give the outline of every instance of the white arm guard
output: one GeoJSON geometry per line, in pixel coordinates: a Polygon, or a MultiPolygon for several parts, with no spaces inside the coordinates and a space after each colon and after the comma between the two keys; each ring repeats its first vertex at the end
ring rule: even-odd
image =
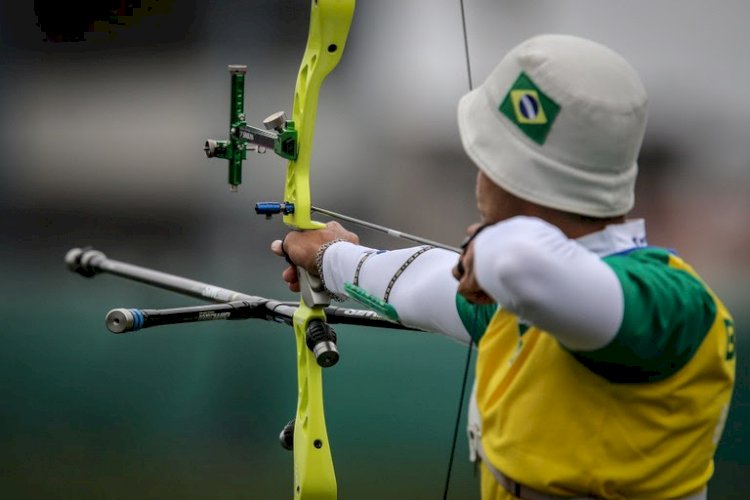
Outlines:
{"type": "Polygon", "coordinates": [[[465,343],[470,343],[470,338],[460,319],[456,309],[456,297],[457,283],[450,272],[459,256],[452,252],[435,248],[423,253],[406,267],[402,267],[419,248],[410,248],[379,252],[369,248],[348,243],[336,243],[326,250],[323,262],[323,277],[327,288],[334,293],[345,294],[344,283],[353,283],[358,270],[358,285],[372,295],[382,299],[391,283],[388,301],[397,311],[400,319],[405,325],[440,333],[465,343]],[[401,275],[391,284],[393,277],[403,268],[401,275]]]}

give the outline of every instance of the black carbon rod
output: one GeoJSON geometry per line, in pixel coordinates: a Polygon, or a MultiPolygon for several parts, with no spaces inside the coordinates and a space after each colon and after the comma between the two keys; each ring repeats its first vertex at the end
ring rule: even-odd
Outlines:
{"type": "MultiPolygon", "coordinates": [[[[245,301],[236,301],[231,303],[164,309],[130,309],[120,308],[111,310],[106,316],[105,323],[110,331],[116,334],[134,332],[146,328],[163,325],[215,320],[231,320],[257,318],[266,318],[267,314],[262,304],[245,301]]],[[[286,310],[286,314],[277,312],[272,319],[291,325],[292,321],[291,315],[286,310]]]]}

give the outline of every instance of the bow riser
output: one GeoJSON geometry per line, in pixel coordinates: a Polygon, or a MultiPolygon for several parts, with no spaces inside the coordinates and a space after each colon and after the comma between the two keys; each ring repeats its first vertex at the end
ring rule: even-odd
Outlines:
{"type": "MultiPolygon", "coordinates": [[[[292,228],[301,230],[323,228],[323,224],[311,220],[310,163],[319,91],[324,79],[339,62],[346,42],[354,10],[354,0],[312,0],[308,38],[295,88],[293,116],[298,132],[297,158],[288,163],[285,186],[284,201],[294,207],[294,212],[284,215],[284,222],[292,228]]],[[[337,485],[327,434],[324,411],[321,367],[306,343],[307,331],[312,320],[326,321],[323,307],[327,302],[326,298],[305,302],[304,297],[314,295],[303,290],[303,299],[294,315],[294,326],[297,350],[298,378],[298,402],[294,431],[294,462],[295,498],[308,500],[319,499],[336,499],[337,485]]],[[[319,280],[312,280],[300,269],[302,288],[319,288],[319,280]]]]}
{"type": "Polygon", "coordinates": [[[291,227],[297,229],[315,229],[323,227],[322,224],[311,220],[311,202],[309,178],[310,163],[319,91],[323,81],[330,72],[338,63],[343,53],[352,19],[355,4],[354,0],[313,0],[312,4],[307,44],[298,75],[295,91],[293,110],[293,119],[299,131],[297,160],[288,162],[284,198],[285,202],[294,203],[295,212],[284,216],[284,222],[291,227]]]}
{"type": "Polygon", "coordinates": [[[304,500],[323,499],[331,500],[337,498],[337,485],[325,420],[323,393],[322,368],[317,364],[315,356],[306,344],[306,331],[311,320],[318,319],[325,322],[325,315],[322,308],[310,308],[302,302],[293,317],[297,354],[298,397],[294,431],[294,468],[295,498],[304,500]]]}

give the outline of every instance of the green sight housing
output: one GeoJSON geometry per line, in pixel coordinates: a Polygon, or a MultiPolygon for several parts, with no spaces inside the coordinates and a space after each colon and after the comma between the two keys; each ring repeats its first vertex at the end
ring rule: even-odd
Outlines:
{"type": "Polygon", "coordinates": [[[229,140],[206,139],[204,149],[208,158],[219,158],[228,160],[229,164],[228,173],[228,181],[233,192],[237,190],[242,181],[242,163],[247,157],[248,144],[255,144],[257,152],[265,152],[265,149],[271,149],[278,155],[288,160],[296,160],[298,155],[297,132],[293,121],[287,120],[284,112],[278,112],[271,115],[264,120],[264,130],[247,124],[244,109],[245,76],[248,68],[244,65],[229,65],[228,69],[231,77],[230,90],[230,109],[229,140]]]}

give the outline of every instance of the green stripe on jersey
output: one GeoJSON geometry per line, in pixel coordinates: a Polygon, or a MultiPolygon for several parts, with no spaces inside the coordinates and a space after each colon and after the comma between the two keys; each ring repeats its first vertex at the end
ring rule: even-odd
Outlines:
{"type": "Polygon", "coordinates": [[[459,316],[464,326],[472,338],[476,345],[484,333],[498,308],[498,304],[492,304],[480,305],[469,303],[463,296],[456,294],[456,305],[459,316]]]}
{"type": "Polygon", "coordinates": [[[675,373],[690,361],[713,324],[716,314],[716,305],[710,293],[699,279],[685,270],[669,266],[670,255],[667,250],[656,248],[645,248],[607,257],[602,260],[615,271],[623,290],[625,307],[623,320],[616,336],[607,346],[595,351],[572,353],[580,362],[596,373],[613,382],[628,383],[652,382],[664,379],[675,373]]]}

